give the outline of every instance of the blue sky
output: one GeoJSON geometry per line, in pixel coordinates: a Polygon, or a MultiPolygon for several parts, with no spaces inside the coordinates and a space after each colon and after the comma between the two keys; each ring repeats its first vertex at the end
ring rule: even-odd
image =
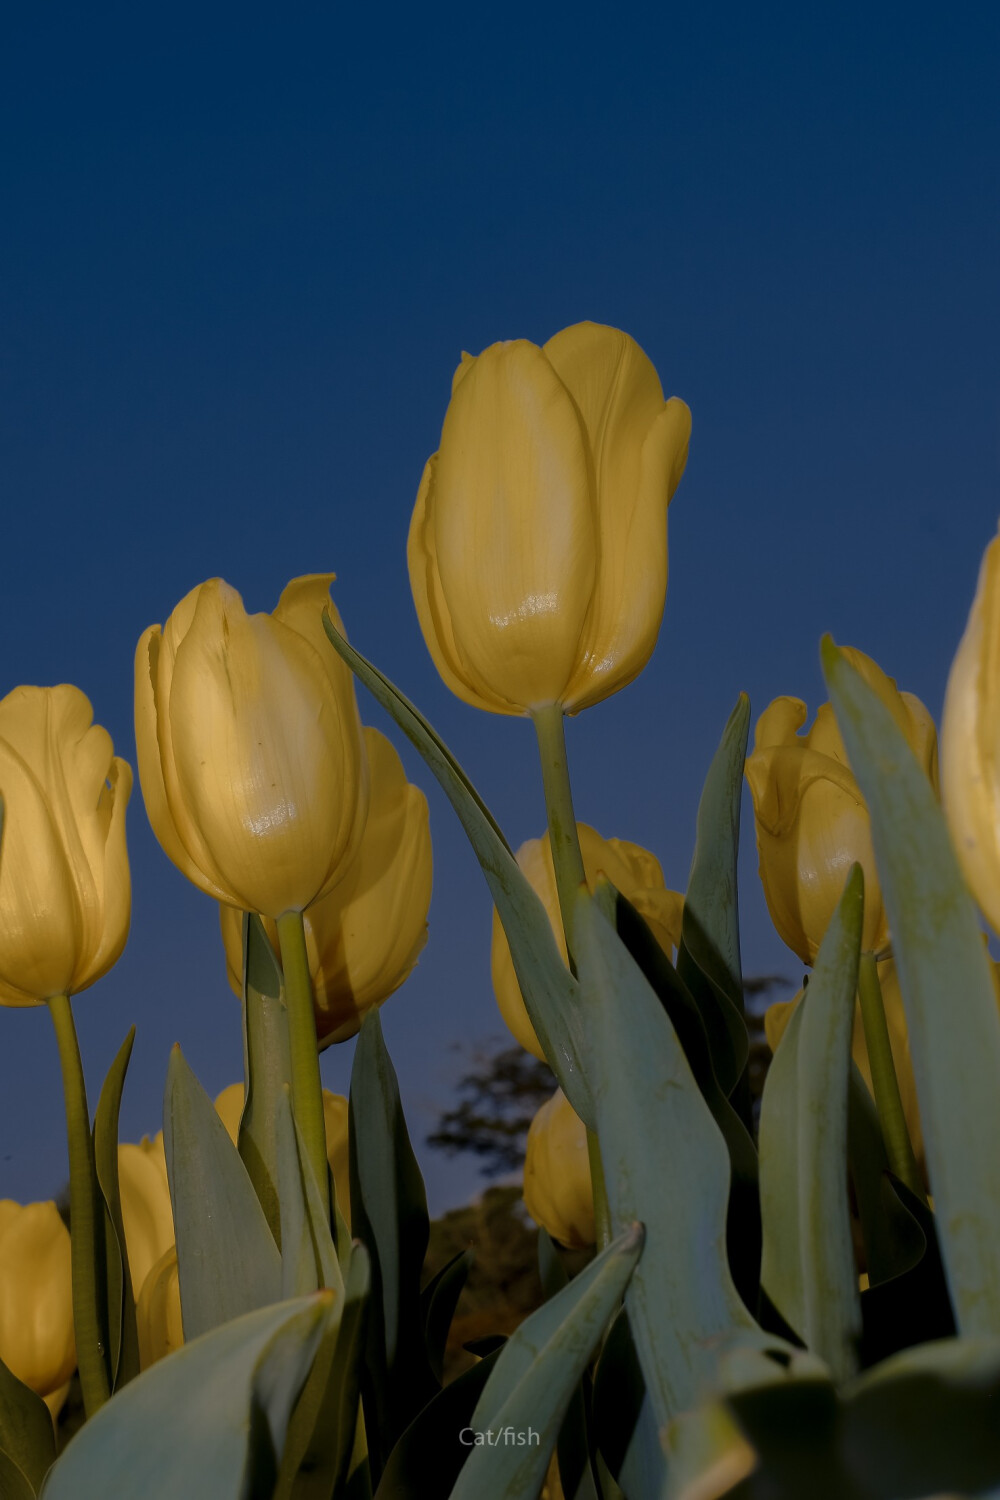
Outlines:
{"type": "MultiPolygon", "coordinates": [[[[670,510],[671,579],[660,646],[636,684],[568,725],[578,813],[601,830],[654,848],[673,886],[685,885],[700,778],[739,689],[758,712],[779,692],[819,700],[818,642],[824,630],[867,651],[939,715],[947,671],[971,602],[980,554],[997,527],[1000,414],[999,15],[985,5],[931,6],[431,7],[372,11],[306,2],[292,6],[29,6],[7,22],[0,64],[0,487],[4,572],[0,601],[0,693],[22,682],[78,684],[133,764],[132,660],[137,637],[197,582],[221,573],[254,609],[272,609],[288,577],[331,568],[350,635],[426,712],[469,770],[515,844],[544,826],[530,726],[463,707],[436,678],[416,624],[405,567],[405,536],[423,461],[436,446],[455,363],[500,337],[544,338],[583,317],[627,328],[694,412],[690,467],[670,510]]],[[[213,904],[187,885],[154,843],[137,788],[129,815],[134,887],[133,937],[119,966],[75,1006],[92,1094],[131,1020],[139,1031],[124,1111],[125,1138],[157,1129],[168,1047],[176,1040],[213,1093],[240,1072],[239,1010],[227,987],[213,904]]],[[[503,1031],[489,990],[489,898],[453,816],[406,745],[409,774],[429,791],[436,862],[430,941],[416,975],[382,1012],[416,1141],[428,1131],[474,1046],[503,1031]]],[[[44,1012],[0,1014],[0,1196],[47,1197],[66,1175],[55,1047],[44,1012]]],[[[746,802],[742,891],[746,971],[799,972],[766,919],[746,802]]],[[[468,1197],[476,1171],[421,1150],[434,1208],[468,1197]]],[[[327,1084],[346,1089],[351,1047],[324,1054],[327,1084]]]]}

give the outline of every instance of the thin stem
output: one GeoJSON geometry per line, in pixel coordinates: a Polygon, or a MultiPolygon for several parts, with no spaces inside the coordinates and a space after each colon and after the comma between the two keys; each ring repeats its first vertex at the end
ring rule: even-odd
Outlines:
{"type": "Polygon", "coordinates": [[[109,1399],[110,1391],[103,1326],[102,1307],[106,1297],[104,1252],[102,1245],[104,1222],[97,1180],[93,1139],[84,1077],[70,999],[65,993],[51,997],[47,1003],[54,1025],[62,1075],[67,1131],[70,1183],[72,1294],[77,1358],[86,1416],[91,1417],[109,1399]]]}
{"type": "Polygon", "coordinates": [[[302,912],[290,911],[276,919],[284,979],[285,1004],[288,1016],[292,1107],[316,1180],[322,1203],[328,1218],[330,1210],[325,1125],[311,975],[308,961],[302,912]]]}
{"type": "Polygon", "coordinates": [[[893,1060],[876,960],[873,953],[862,953],[859,965],[858,992],[878,1118],[891,1170],[913,1193],[926,1202],[924,1189],[908,1132],[893,1060]]]}

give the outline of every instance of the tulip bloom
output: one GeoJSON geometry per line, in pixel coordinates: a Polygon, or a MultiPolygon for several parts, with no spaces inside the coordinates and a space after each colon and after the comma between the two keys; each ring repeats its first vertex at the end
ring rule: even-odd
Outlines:
{"type": "Polygon", "coordinates": [[[138,1298],[140,1290],[151,1269],[174,1242],[175,1235],[162,1141],[139,1144],[121,1143],[118,1148],[119,1187],[128,1261],[134,1296],[138,1298]]]}
{"type": "Polygon", "coordinates": [[[677,397],[666,402],[653,364],[631,338],[614,328],[583,322],[559,332],[541,348],[523,339],[493,345],[476,358],[465,354],[455,374],[439,450],[425,467],[409,532],[408,563],[417,614],[429,651],[445,683],[464,701],[492,712],[521,715],[557,703],[570,713],[606,698],[637,676],[653,652],[663,611],[667,581],[666,509],[685,468],[691,413],[677,397]]]}
{"type": "Polygon", "coordinates": [[[140,780],[151,825],[165,852],[194,884],[223,903],[273,917],[304,909],[338,882],[358,846],[367,810],[368,780],[351,672],[330,647],[321,624],[324,604],[342,629],[328,592],[332,575],[312,575],[291,581],[273,614],[246,615],[239,593],[217,578],[197,587],[175,608],[163,630],[151,625],[142,636],[136,654],[136,734],[140,780]]]}
{"type": "Polygon", "coordinates": [[[140,1364],[142,1370],[181,1347],[184,1341],[176,1245],[171,1244],[149,1271],[136,1295],[136,1314],[140,1364]]]}
{"type": "Polygon", "coordinates": [[[0,702],[0,792],[5,806],[0,863],[0,1005],[30,1006],[87,988],[110,969],[121,953],[129,931],[131,891],[125,836],[125,814],[132,783],[131,767],[114,753],[108,731],[93,723],[92,705],[79,689],[65,684],[53,688],[17,687],[0,702]]]}
{"type": "MultiPolygon", "coordinates": [[[[889,935],[874,858],[868,810],[850,767],[832,706],[822,705],[810,730],[804,736],[797,733],[807,718],[806,704],[797,699],[783,696],[771,703],[758,720],[753,751],[746,762],[746,776],[753,796],[760,872],[771,920],[782,939],[807,964],[812,965],[853,863],[858,862],[864,871],[865,897],[862,950],[877,953],[887,947],[889,935]]],[[[895,683],[868,657],[851,647],[842,650],[892,714],[935,788],[937,784],[937,744],[934,723],[924,705],[912,694],[899,692],[895,683]]]]}
{"type": "Polygon", "coordinates": [[[54,1202],[38,1202],[22,1206],[11,1200],[0,1200],[0,1357],[15,1376],[46,1400],[55,1419],[63,1404],[76,1363],[72,1298],[71,1241],[54,1202]]]}
{"type": "MultiPolygon", "coordinates": [[[[327,1158],[335,1181],[338,1205],[346,1223],[350,1226],[348,1100],[343,1096],[323,1089],[323,1102],[327,1158]]],[[[223,1090],[215,1100],[215,1108],[235,1145],[238,1140],[238,1132],[245,1101],[245,1089],[243,1083],[235,1083],[223,1090]]]]}
{"type": "MultiPolygon", "coordinates": [[[[390,742],[375,729],[365,727],[364,736],[371,778],[368,816],[358,854],[335,890],[312,905],[304,915],[306,946],[313,987],[317,1034],[320,1047],[348,1039],[357,1032],[364,1014],[390,996],[410,974],[426,941],[432,874],[432,857],[427,804],[424,794],[407,780],[402,764],[390,742]]],[[[229,981],[236,995],[242,995],[242,915],[231,907],[219,906],[229,981]]],[[[279,947],[275,923],[265,918],[264,925],[276,953],[279,947]]]]}
{"type": "Polygon", "coordinates": [[[529,1215],[555,1239],[569,1248],[584,1248],[596,1242],[594,1204],[585,1127],[559,1089],[537,1112],[529,1129],[524,1170],[524,1203],[529,1215]]]}
{"type": "MultiPolygon", "coordinates": [[[[577,827],[587,881],[591,888],[602,873],[640,912],[665,952],[672,957],[680,941],[684,896],[666,888],[661,866],[653,854],[628,840],[605,839],[590,826],[580,823],[577,827]]],[[[493,989],[504,1021],[519,1044],[541,1061],[545,1058],[524,1004],[503,926],[494,909],[491,960],[493,989]]],[[[524,842],[516,853],[516,861],[543,903],[564,961],[568,961],[549,835],[524,842]]]]}
{"type": "Polygon", "coordinates": [[[976,594],[963,638],[953,662],[946,691],[942,727],[942,796],[956,852],[968,885],[991,927],[1000,933],[1000,674],[997,647],[1000,640],[1000,536],[991,541],[983,557],[976,594]]]}

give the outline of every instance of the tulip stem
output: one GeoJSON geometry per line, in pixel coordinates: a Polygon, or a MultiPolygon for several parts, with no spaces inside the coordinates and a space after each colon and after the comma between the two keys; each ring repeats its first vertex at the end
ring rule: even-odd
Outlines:
{"type": "Polygon", "coordinates": [[[303,916],[300,911],[288,911],[276,919],[284,981],[285,1001],[288,1019],[292,1110],[314,1173],[321,1200],[328,1218],[330,1210],[325,1124],[312,984],[305,939],[303,916]]]}
{"type": "Polygon", "coordinates": [[[877,1113],[891,1171],[922,1201],[926,1202],[925,1192],[909,1136],[895,1069],[875,955],[867,951],[859,957],[858,992],[877,1113]]]}
{"type": "Polygon", "coordinates": [[[586,879],[572,797],[565,740],[563,711],[561,704],[553,704],[531,712],[538,743],[549,832],[560,909],[572,966],[572,914],[577,891],[586,879]]]}
{"type": "Polygon", "coordinates": [[[77,1035],[69,995],[61,994],[50,997],[47,1003],[53,1021],[60,1060],[66,1115],[70,1184],[70,1221],[73,1313],[78,1366],[85,1410],[88,1419],[109,1399],[110,1391],[102,1313],[106,1297],[103,1209],[98,1187],[92,1130],[77,1035]]]}

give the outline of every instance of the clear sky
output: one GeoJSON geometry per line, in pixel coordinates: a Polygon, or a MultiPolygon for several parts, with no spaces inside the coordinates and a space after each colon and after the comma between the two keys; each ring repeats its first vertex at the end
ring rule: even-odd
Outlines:
{"type": "MultiPolygon", "coordinates": [[[[463,707],[436,678],[416,623],[405,566],[405,535],[423,463],[437,443],[455,363],[499,338],[544,338],[585,317],[629,330],[694,414],[690,464],[670,512],[671,579],[659,648],[636,684],[568,725],[578,813],[602,832],[647,844],[684,888],[700,779],[739,689],[758,713],[774,695],[822,696],[816,644],[824,630],[867,651],[939,715],[946,677],[1000,505],[999,12],[987,5],[822,5],[348,7],[307,0],[295,5],[29,5],[7,15],[0,55],[0,518],[0,693],[22,682],[78,684],[133,765],[132,662],[137,637],[198,582],[221,573],[254,609],[271,609],[290,576],[330,569],[351,639],[421,705],[475,779],[515,845],[544,826],[530,725],[463,707]]],[[[176,1039],[212,1093],[240,1074],[239,1006],[226,985],[215,908],[171,866],[151,835],[137,786],[128,818],[135,894],[132,939],[118,967],[75,1005],[92,1096],[131,1020],[139,1025],[122,1138],[157,1129],[168,1048],[176,1039]]],[[[489,897],[451,811],[404,741],[404,763],[430,796],[436,863],[430,941],[415,976],[382,1012],[435,1209],[463,1199],[478,1185],[475,1171],[420,1146],[474,1046],[503,1032],[489,987],[489,897]]],[[[46,1197],[67,1174],[55,1046],[44,1011],[0,1013],[0,1196],[46,1197]]],[[[742,881],[745,970],[798,974],[798,963],[769,929],[746,799],[742,881]]],[[[326,1083],[346,1091],[350,1045],[323,1054],[326,1083]]],[[[362,694],[362,715],[387,727],[362,694]]]]}

